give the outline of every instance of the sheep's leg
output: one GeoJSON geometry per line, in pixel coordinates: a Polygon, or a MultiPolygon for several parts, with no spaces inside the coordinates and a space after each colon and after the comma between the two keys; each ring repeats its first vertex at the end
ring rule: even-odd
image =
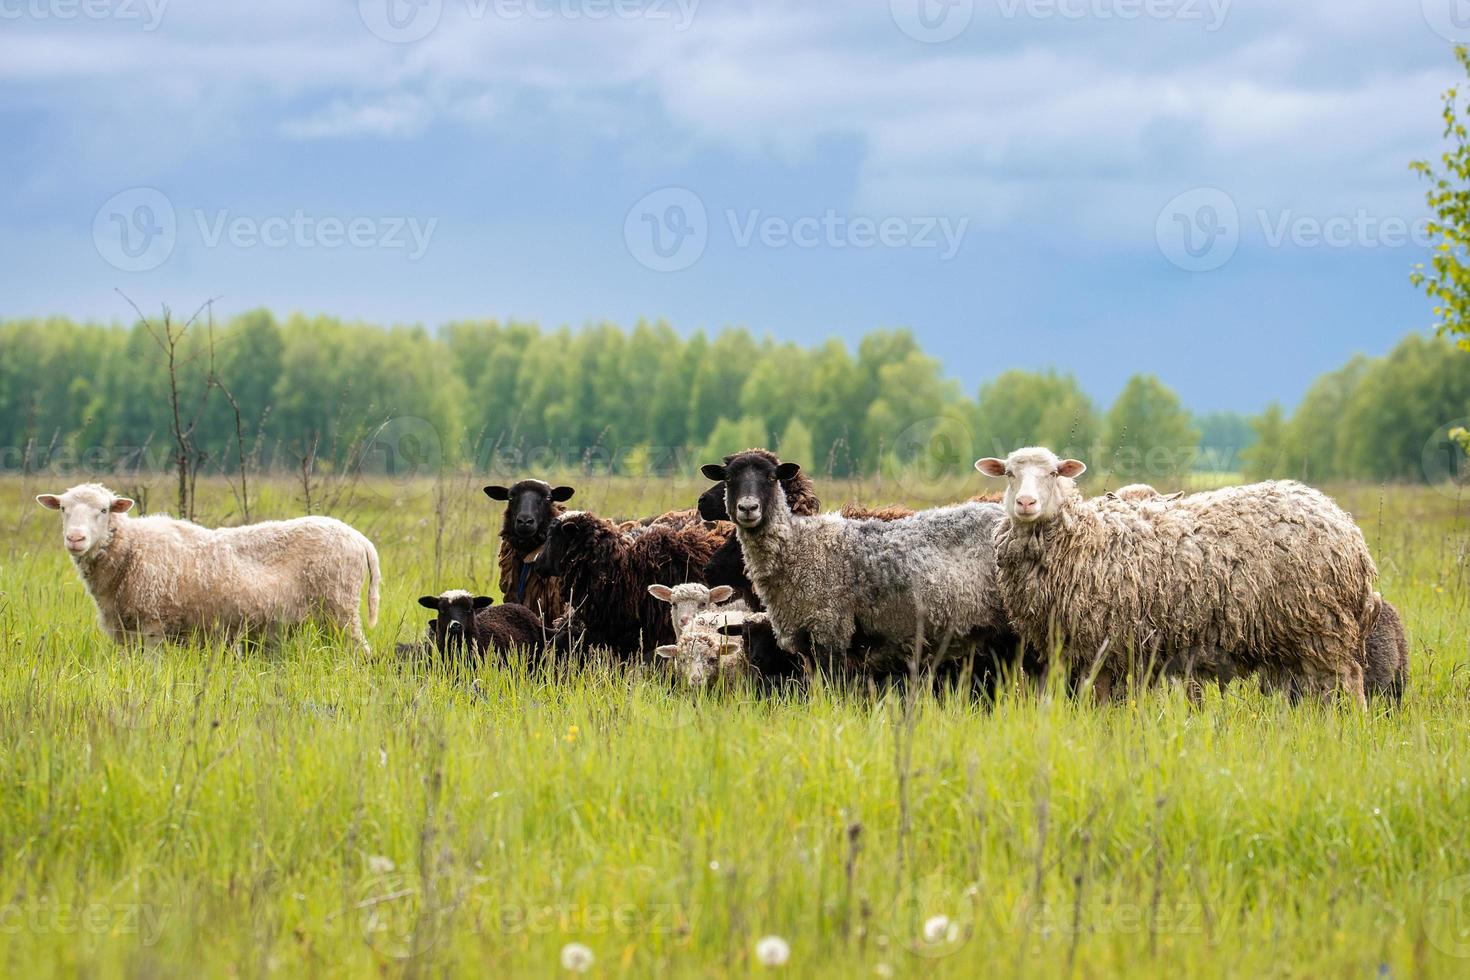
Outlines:
{"type": "Polygon", "coordinates": [[[1203,686],[1200,680],[1192,672],[1185,678],[1185,693],[1192,708],[1198,709],[1202,707],[1203,697],[1203,686]]]}
{"type": "Polygon", "coordinates": [[[1101,706],[1113,703],[1117,695],[1115,674],[1110,667],[1104,667],[1097,672],[1093,685],[1093,691],[1095,703],[1101,706]]]}

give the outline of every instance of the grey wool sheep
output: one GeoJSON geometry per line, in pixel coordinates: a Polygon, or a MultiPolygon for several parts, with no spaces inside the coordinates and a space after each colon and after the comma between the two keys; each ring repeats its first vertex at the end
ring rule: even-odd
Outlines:
{"type": "Polygon", "coordinates": [[[702,468],[707,478],[725,481],[727,501],[754,590],[765,605],[778,643],[816,666],[844,673],[884,673],[901,669],[917,654],[924,660],[960,656],[984,645],[1006,642],[1009,632],[995,579],[992,534],[1004,515],[999,505],[971,503],[923,511],[899,520],[849,519],[835,513],[809,517],[792,515],[782,486],[799,472],[798,464],[775,460],[767,453],[750,452],[702,468]]]}
{"type": "Polygon", "coordinates": [[[1030,448],[975,463],[983,475],[1006,478],[1005,517],[995,533],[1000,589],[1011,620],[1027,643],[1046,652],[1058,644],[1065,667],[1095,669],[1099,697],[1110,697],[1116,683],[1149,664],[1168,674],[1222,678],[1261,671],[1297,678],[1304,690],[1323,697],[1338,688],[1357,704],[1364,704],[1363,645],[1374,624],[1380,603],[1372,587],[1377,573],[1360,531],[1349,516],[1318,491],[1287,480],[1199,493],[1155,506],[1102,497],[1084,501],[1074,481],[1087,467],[1078,460],[1060,460],[1046,448],[1030,448]]]}
{"type": "Polygon", "coordinates": [[[313,622],[342,629],[355,644],[367,649],[360,618],[361,590],[368,585],[368,625],[376,625],[381,575],[376,548],[362,533],[335,519],[316,516],[216,529],[162,515],[134,518],[127,515],[135,503],[97,484],[83,484],[60,494],[40,494],[36,500],[44,507],[62,512],[64,543],[97,609],[102,627],[116,642],[139,639],[147,643],[185,639],[195,634],[272,639],[279,628],[313,622]]]}

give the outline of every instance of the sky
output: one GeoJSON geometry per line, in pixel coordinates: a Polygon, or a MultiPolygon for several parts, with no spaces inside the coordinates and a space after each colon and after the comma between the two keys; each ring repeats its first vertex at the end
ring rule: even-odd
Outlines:
{"type": "Polygon", "coordinates": [[[1317,375],[1432,325],[1430,304],[1408,279],[1427,252],[1425,186],[1407,164],[1441,152],[1440,94],[1458,80],[1452,42],[1470,40],[1468,0],[575,0],[0,0],[0,317],[57,315],[126,323],[131,308],[191,310],[212,297],[220,314],[262,307],[385,323],[439,324],[461,318],[519,319],[550,326],[663,319],[682,332],[736,326],[803,344],[907,327],[968,391],[1007,368],[1062,368],[1106,403],[1135,372],[1156,373],[1197,410],[1258,410],[1273,399],[1292,405],[1317,375]]]}

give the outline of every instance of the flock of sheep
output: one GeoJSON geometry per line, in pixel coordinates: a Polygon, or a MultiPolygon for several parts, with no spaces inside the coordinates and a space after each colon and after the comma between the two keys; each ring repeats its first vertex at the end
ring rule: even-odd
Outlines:
{"type": "MultiPolygon", "coordinates": [[[[1408,668],[1403,623],[1374,589],[1376,568],[1352,517],[1316,490],[1287,480],[1167,497],[1142,484],[1085,500],[1075,482],[1086,465],[1035,447],[975,463],[981,474],[1007,480],[1003,500],[985,496],[928,510],[849,508],[826,514],[801,467],[758,448],[734,454],[701,470],[714,483],[693,508],[622,523],[564,506],[575,490],[532,479],[484,490],[504,505],[499,558],[503,603],[459,589],[419,599],[435,613],[422,640],[399,649],[474,660],[519,649],[567,658],[601,647],[623,663],[665,658],[679,681],[696,688],[730,676],[773,682],[822,673],[833,679],[889,680],[923,674],[990,693],[1005,678],[1059,671],[1075,689],[1088,685],[1102,700],[1118,696],[1127,685],[1178,678],[1197,702],[1204,682],[1249,676],[1293,698],[1401,699],[1408,668]]],[[[132,501],[88,483],[37,501],[62,513],[64,541],[110,637],[158,642],[205,634],[272,638],[280,629],[311,621],[333,626],[366,650],[359,614],[361,588],[368,586],[368,624],[377,622],[380,578],[377,552],[369,539],[340,521],[318,516],[215,530],[166,516],[130,517],[132,501]]]]}

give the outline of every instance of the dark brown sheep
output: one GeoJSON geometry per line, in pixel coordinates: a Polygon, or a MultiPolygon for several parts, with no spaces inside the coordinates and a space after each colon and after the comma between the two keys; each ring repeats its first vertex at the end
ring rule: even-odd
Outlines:
{"type": "Polygon", "coordinates": [[[483,660],[486,650],[492,650],[503,657],[515,648],[536,652],[543,647],[543,622],[529,607],[519,604],[493,605],[494,599],[488,596],[475,596],[464,590],[451,590],[436,596],[420,596],[419,605],[438,611],[438,619],[431,624],[429,638],[445,659],[467,658],[475,663],[483,660]]]}
{"type": "Polygon", "coordinates": [[[1409,649],[1403,622],[1396,608],[1386,600],[1382,600],[1378,617],[1366,643],[1364,679],[1365,690],[1368,696],[1386,699],[1396,705],[1400,704],[1407,684],[1409,649]]]}
{"type": "Polygon", "coordinates": [[[588,647],[605,647],[626,658],[674,641],[673,626],[666,606],[648,593],[648,586],[703,581],[703,569],[717,549],[734,533],[729,523],[703,523],[685,527],[655,523],[633,533],[623,533],[619,525],[587,512],[568,512],[551,521],[546,543],[534,562],[537,573],[558,579],[563,603],[576,606],[571,625],[588,647]]]}
{"type": "Polygon", "coordinates": [[[564,612],[557,584],[536,573],[530,560],[545,542],[547,529],[552,519],[566,510],[563,505],[576,491],[570,486],[553,487],[542,480],[525,479],[509,487],[494,485],[484,487],[484,492],[492,499],[507,502],[500,532],[499,581],[505,602],[527,606],[547,622],[551,622],[564,612]]]}

